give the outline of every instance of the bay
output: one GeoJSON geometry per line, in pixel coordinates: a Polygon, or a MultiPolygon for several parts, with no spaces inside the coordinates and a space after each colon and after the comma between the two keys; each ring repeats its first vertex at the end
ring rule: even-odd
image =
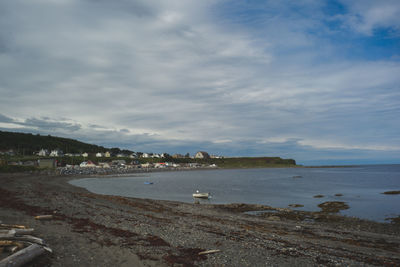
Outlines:
{"type": "Polygon", "coordinates": [[[353,167],[315,168],[277,168],[255,169],[228,169],[154,172],[138,174],[126,177],[106,178],[90,178],[76,179],[69,182],[73,185],[83,187],[94,193],[100,194],[163,200],[169,200],[193,203],[192,193],[197,190],[204,192],[211,192],[212,198],[206,202],[213,204],[240,203],[260,204],[284,208],[291,204],[300,204],[305,206],[297,209],[311,211],[320,211],[318,204],[328,201],[340,201],[345,202],[351,207],[339,213],[343,215],[352,216],[382,222],[387,218],[400,216],[400,195],[387,195],[382,193],[386,191],[400,190],[400,165],[366,165],[353,167]],[[323,197],[315,199],[315,195],[322,195],[323,197]]]}

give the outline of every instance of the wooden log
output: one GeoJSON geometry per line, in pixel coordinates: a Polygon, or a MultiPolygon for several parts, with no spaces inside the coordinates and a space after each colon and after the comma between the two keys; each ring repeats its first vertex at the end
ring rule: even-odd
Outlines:
{"type": "MultiPolygon", "coordinates": [[[[43,239],[34,236],[28,235],[23,235],[19,236],[11,236],[7,238],[3,238],[9,240],[13,240],[25,242],[29,242],[41,245],[43,245],[45,244],[43,240],[43,239]]],[[[2,239],[1,237],[0,239],[2,239]]]]}
{"type": "Polygon", "coordinates": [[[14,235],[21,235],[30,234],[34,232],[34,229],[30,228],[31,229],[14,229],[8,230],[6,229],[0,230],[0,235],[9,234],[14,233],[14,235]]]}
{"type": "Polygon", "coordinates": [[[49,220],[53,219],[53,215],[40,215],[33,217],[38,220],[49,220]]]}
{"type": "Polygon", "coordinates": [[[0,261],[0,267],[16,267],[21,266],[30,262],[37,257],[43,254],[46,251],[42,246],[35,244],[30,245],[30,246],[23,249],[19,251],[0,261]]]}
{"type": "Polygon", "coordinates": [[[3,239],[8,239],[14,237],[15,237],[16,231],[14,230],[8,230],[8,232],[6,233],[0,233],[0,240],[3,239]]]}
{"type": "Polygon", "coordinates": [[[28,228],[26,229],[12,229],[15,231],[15,235],[22,235],[31,234],[35,231],[34,230],[33,228],[28,228]]]}
{"type": "Polygon", "coordinates": [[[6,246],[16,246],[20,248],[23,248],[24,246],[24,244],[20,242],[16,241],[6,240],[0,240],[0,245],[1,247],[6,246]]]}
{"type": "Polygon", "coordinates": [[[27,227],[23,225],[18,225],[4,224],[0,224],[0,228],[10,229],[15,228],[20,229],[24,229],[27,227]]]}
{"type": "Polygon", "coordinates": [[[208,250],[200,252],[199,251],[198,255],[203,255],[216,253],[221,251],[219,250],[208,250]]]}
{"type": "Polygon", "coordinates": [[[17,246],[8,246],[10,247],[6,247],[5,250],[8,252],[14,253],[20,248],[17,246]]]}

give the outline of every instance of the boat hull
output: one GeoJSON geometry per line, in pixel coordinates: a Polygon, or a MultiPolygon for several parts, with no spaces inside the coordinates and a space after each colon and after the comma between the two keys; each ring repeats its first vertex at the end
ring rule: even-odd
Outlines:
{"type": "Polygon", "coordinates": [[[193,193],[193,197],[196,198],[201,198],[208,199],[210,195],[208,194],[210,193],[193,193]]]}

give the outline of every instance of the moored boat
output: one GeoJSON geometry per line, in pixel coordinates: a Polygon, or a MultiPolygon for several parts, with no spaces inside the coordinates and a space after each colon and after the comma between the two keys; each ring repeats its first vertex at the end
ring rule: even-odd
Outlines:
{"type": "Polygon", "coordinates": [[[194,198],[202,198],[206,199],[210,198],[210,193],[202,193],[197,190],[196,193],[194,193],[192,194],[194,198]]]}

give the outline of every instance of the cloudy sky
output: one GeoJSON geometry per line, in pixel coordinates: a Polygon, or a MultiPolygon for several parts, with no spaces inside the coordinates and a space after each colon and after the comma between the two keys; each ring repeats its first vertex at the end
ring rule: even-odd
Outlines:
{"type": "Polygon", "coordinates": [[[1,0],[0,6],[0,130],[46,134],[72,138],[109,147],[116,146],[142,152],[194,153],[199,150],[227,156],[278,156],[295,159],[300,164],[400,163],[400,0],[342,0],[332,1],[310,0],[287,1],[171,0],[1,0]]]}

